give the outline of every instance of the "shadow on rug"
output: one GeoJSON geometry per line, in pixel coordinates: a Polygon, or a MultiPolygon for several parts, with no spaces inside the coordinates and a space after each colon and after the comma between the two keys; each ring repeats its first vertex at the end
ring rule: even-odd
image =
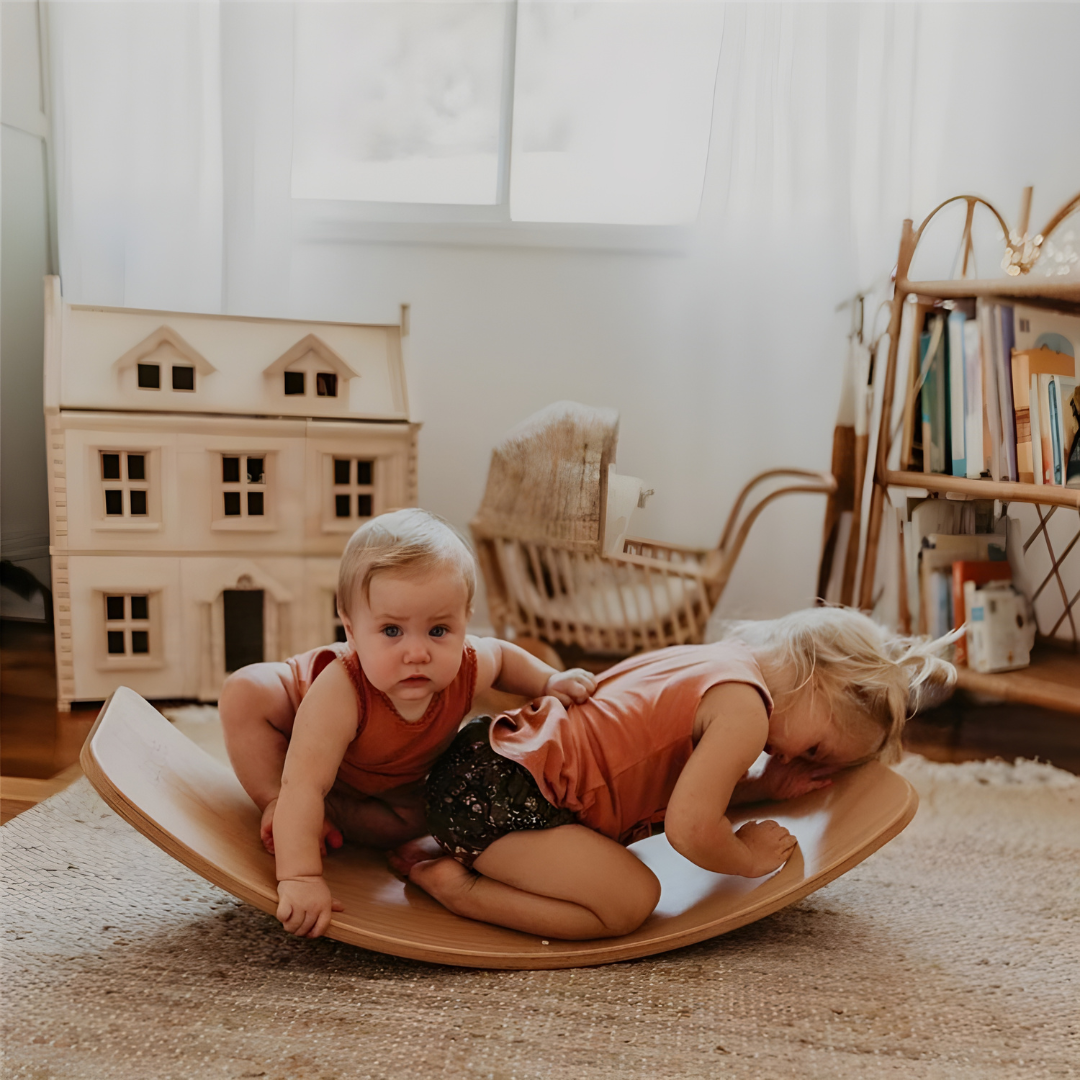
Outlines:
{"type": "Polygon", "coordinates": [[[1077,1053],[1080,942],[1080,779],[1035,762],[938,765],[911,757],[899,768],[920,790],[921,810],[905,832],[854,870],[793,907],[720,938],[657,957],[599,968],[541,972],[470,971],[389,958],[332,942],[290,940],[275,922],[186,871],[110,812],[85,780],[4,825],[4,1077],[211,1080],[219,1078],[586,1080],[641,1078],[970,1078],[974,1080],[1080,1076],[1077,1053]]]}

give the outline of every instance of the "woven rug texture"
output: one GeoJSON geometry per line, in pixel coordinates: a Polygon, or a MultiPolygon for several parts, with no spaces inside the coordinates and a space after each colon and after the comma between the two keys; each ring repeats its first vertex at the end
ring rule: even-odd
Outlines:
{"type": "Polygon", "coordinates": [[[210,1080],[240,1078],[346,1080],[626,1080],[630,1078],[906,1078],[1002,1079],[1080,1076],[1080,779],[1037,762],[938,765],[911,757],[898,768],[919,788],[922,806],[908,830],[854,870],[797,904],[729,935],[656,957],[590,969],[536,972],[495,972],[449,968],[387,957],[333,942],[290,939],[273,920],[191,874],[108,810],[85,779],[3,826],[3,1078],[210,1080]]]}

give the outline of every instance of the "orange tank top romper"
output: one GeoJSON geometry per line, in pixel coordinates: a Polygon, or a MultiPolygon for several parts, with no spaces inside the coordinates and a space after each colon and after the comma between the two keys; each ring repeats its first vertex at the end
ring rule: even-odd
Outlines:
{"type": "Polygon", "coordinates": [[[774,705],[758,665],[748,647],[734,641],[703,645],[675,646],[629,658],[600,675],[595,695],[581,705],[562,706],[556,698],[546,697],[492,720],[489,737],[493,751],[526,767],[548,802],[573,812],[578,822],[624,844],[649,836],[653,825],[662,822],[675,784],[694,748],[693,728],[698,706],[709,688],[727,682],[744,682],[758,689],[770,714],[774,705]]]}
{"type": "Polygon", "coordinates": [[[339,779],[366,795],[378,795],[395,788],[421,783],[434,762],[452,742],[462,720],[470,709],[475,689],[477,670],[475,649],[465,644],[460,668],[453,682],[433,696],[423,716],[414,722],[403,719],[387,696],[371,684],[363,673],[356,653],[345,643],[335,643],[290,658],[286,662],[290,670],[292,686],[286,688],[297,707],[321,671],[335,660],[341,659],[356,692],[358,719],[356,735],[347,748],[338,772],[339,779]]]}
{"type": "Polygon", "coordinates": [[[577,821],[625,845],[649,836],[653,825],[663,821],[673,789],[694,748],[693,729],[698,705],[710,687],[731,681],[755,686],[771,714],[772,700],[756,661],[745,645],[730,643],[674,647],[630,658],[600,675],[595,695],[581,705],[563,706],[555,697],[545,697],[515,711],[467,724],[430,772],[425,789],[426,812],[432,835],[450,855],[469,867],[491,843],[510,832],[551,828],[577,821]]]}

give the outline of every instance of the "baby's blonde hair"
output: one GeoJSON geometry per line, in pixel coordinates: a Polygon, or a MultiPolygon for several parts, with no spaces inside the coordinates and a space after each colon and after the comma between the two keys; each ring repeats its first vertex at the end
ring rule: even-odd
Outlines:
{"type": "Polygon", "coordinates": [[[467,591],[466,612],[471,615],[476,586],[476,564],[471,550],[459,534],[446,521],[431,513],[417,508],[407,508],[380,515],[357,529],[348,542],[340,562],[337,592],[338,612],[348,615],[358,584],[365,602],[369,600],[371,580],[376,573],[389,570],[425,571],[437,567],[445,567],[452,573],[459,573],[467,591]]]}
{"type": "Polygon", "coordinates": [[[753,649],[766,669],[783,670],[794,676],[794,689],[819,686],[828,698],[838,723],[848,725],[854,715],[870,721],[880,734],[879,748],[871,756],[894,761],[901,755],[901,733],[906,722],[918,709],[942,701],[956,681],[955,667],[941,656],[956,637],[955,633],[937,640],[896,636],[860,612],[848,608],[825,606],[800,611],[775,620],[735,622],[725,626],[724,639],[738,639],[753,649]]]}

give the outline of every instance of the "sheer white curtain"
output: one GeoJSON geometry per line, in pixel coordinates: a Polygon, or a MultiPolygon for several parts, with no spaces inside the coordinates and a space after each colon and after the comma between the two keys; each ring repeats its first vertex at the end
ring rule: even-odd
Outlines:
{"type": "MultiPolygon", "coordinates": [[[[396,321],[399,302],[412,303],[413,325],[407,344],[413,399],[421,409],[421,501],[462,525],[480,500],[491,444],[515,421],[560,396],[619,407],[623,417],[619,466],[658,488],[638,531],[682,542],[715,542],[723,512],[741,483],[761,467],[796,463],[827,467],[843,367],[847,318],[836,303],[889,276],[904,216],[920,218],[947,196],[970,190],[985,195],[1011,220],[1023,185],[1034,183],[1036,225],[1080,186],[1080,133],[1076,117],[1075,42],[1080,39],[1080,4],[724,4],[707,161],[696,223],[674,228],[496,220],[478,205],[449,220],[437,206],[410,214],[373,204],[351,219],[344,201],[294,199],[296,17],[292,5],[281,3],[50,5],[59,179],[61,271],[71,301],[364,321],[396,321]]],[[[822,504],[805,498],[760,525],[724,601],[729,610],[765,615],[800,605],[815,582],[822,504]]],[[[956,249],[952,239],[926,254],[940,259],[935,276],[947,275],[956,249]]],[[[617,86],[628,74],[603,53],[595,72],[617,86]]],[[[541,72],[535,87],[560,86],[559,72],[541,72]]]]}
{"type": "Polygon", "coordinates": [[[220,309],[222,290],[222,166],[219,19],[218,3],[70,3],[48,4],[53,96],[59,250],[64,293],[71,299],[139,307],[167,306],[208,311],[220,309]]]}

